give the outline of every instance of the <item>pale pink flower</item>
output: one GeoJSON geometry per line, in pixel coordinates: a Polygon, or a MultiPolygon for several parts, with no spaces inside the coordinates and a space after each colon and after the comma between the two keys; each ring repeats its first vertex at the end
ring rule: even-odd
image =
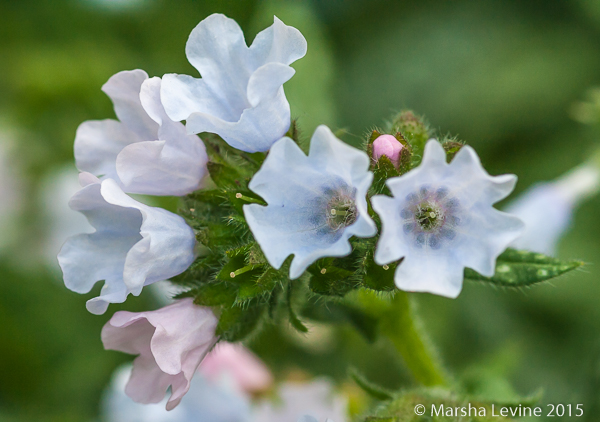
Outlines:
{"type": "Polygon", "coordinates": [[[136,313],[122,311],[115,313],[102,330],[102,339],[105,349],[118,350],[126,353],[140,355],[135,359],[133,371],[124,392],[135,401],[141,403],[157,403],[163,400],[168,387],[171,386],[171,395],[166,405],[167,411],[175,408],[189,389],[191,380],[202,360],[218,340],[215,334],[217,319],[210,308],[194,305],[192,298],[185,298],[155,311],[136,313]]]}
{"type": "Polygon", "coordinates": [[[235,388],[246,393],[253,393],[267,390],[273,384],[273,377],[271,373],[264,363],[250,351],[242,345],[224,342],[220,342],[206,357],[199,368],[199,372],[210,380],[216,381],[220,378],[226,378],[233,383],[235,388]]]}

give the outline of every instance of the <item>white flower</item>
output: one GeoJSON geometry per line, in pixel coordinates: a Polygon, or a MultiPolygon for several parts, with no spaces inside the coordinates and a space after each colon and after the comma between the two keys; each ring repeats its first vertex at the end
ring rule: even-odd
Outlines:
{"type": "Polygon", "coordinates": [[[188,132],[193,133],[209,132],[218,134],[233,147],[248,152],[266,151],[288,131],[290,123],[290,107],[285,96],[282,85],[294,75],[295,71],[289,65],[306,54],[306,40],[297,29],[287,26],[275,17],[273,25],[257,35],[251,46],[247,47],[242,30],[236,22],[221,14],[213,14],[202,21],[191,33],[186,46],[186,54],[189,61],[203,76],[199,80],[186,75],[167,74],[163,76],[161,96],[167,114],[174,120],[186,120],[188,132]]]}
{"type": "Polygon", "coordinates": [[[574,169],[553,182],[541,183],[534,186],[526,191],[507,207],[506,211],[521,218],[525,223],[525,232],[510,245],[516,248],[525,249],[550,255],[555,255],[557,243],[570,225],[574,208],[584,199],[598,192],[600,185],[600,172],[597,167],[591,164],[584,164],[574,169]]]}
{"type": "Polygon", "coordinates": [[[290,382],[284,383],[278,388],[278,402],[262,401],[255,406],[253,420],[259,422],[272,422],[297,421],[305,416],[322,421],[329,419],[336,422],[343,422],[349,420],[347,413],[348,404],[346,398],[334,391],[331,383],[325,379],[317,379],[307,383],[294,383],[290,382]]]}
{"type": "Polygon", "coordinates": [[[123,303],[129,293],[140,295],[143,286],[181,274],[194,260],[195,234],[181,217],[159,208],[150,207],[140,203],[127,196],[113,179],[99,180],[89,173],[81,173],[80,178],[84,187],[72,197],[69,204],[71,208],[84,214],[97,231],[87,234],[80,234],[69,238],[62,248],[58,256],[59,264],[63,272],[65,284],[69,289],[79,293],[88,293],[97,281],[105,280],[100,296],[87,301],[87,309],[94,314],[101,314],[105,312],[109,303],[123,303]]]}
{"type": "Polygon", "coordinates": [[[188,135],[183,124],[170,120],[166,114],[160,100],[161,79],[156,77],[149,79],[147,73],[141,70],[119,72],[111,77],[102,89],[112,100],[119,121],[109,119],[100,121],[87,121],[81,124],[77,131],[74,148],[76,163],[79,170],[91,173],[99,177],[112,178],[120,183],[125,192],[155,195],[184,195],[199,189],[202,178],[207,174],[206,165],[208,159],[204,145],[196,135],[188,135]]]}
{"type": "Polygon", "coordinates": [[[369,158],[367,154],[348,145],[336,138],[327,126],[319,126],[313,135],[308,156],[289,138],[283,138],[274,144],[262,167],[255,175],[249,185],[250,189],[264,198],[268,206],[254,204],[244,205],[244,213],[250,228],[271,266],[278,269],[290,254],[294,254],[289,276],[294,279],[300,276],[310,264],[319,258],[345,256],[351,252],[350,237],[354,235],[361,237],[370,237],[376,233],[376,227],[367,212],[366,194],[374,176],[369,171],[369,158]]]}
{"type": "Polygon", "coordinates": [[[461,292],[464,268],[469,267],[486,276],[494,275],[496,258],[522,233],[523,223],[518,218],[494,209],[492,205],[505,197],[513,190],[516,180],[515,175],[490,176],[482,167],[478,157],[473,149],[467,146],[461,149],[450,164],[446,164],[446,155],[442,146],[435,140],[430,140],[426,145],[422,162],[419,167],[402,176],[390,179],[386,182],[394,197],[379,195],[372,198],[373,209],[380,215],[382,222],[382,233],[376,249],[375,260],[380,266],[404,258],[396,269],[395,281],[400,290],[428,292],[454,298],[461,292]]]}

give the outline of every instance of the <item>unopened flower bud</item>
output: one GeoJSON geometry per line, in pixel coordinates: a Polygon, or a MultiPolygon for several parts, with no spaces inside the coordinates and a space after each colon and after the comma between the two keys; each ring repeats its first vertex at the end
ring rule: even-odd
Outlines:
{"type": "Polygon", "coordinates": [[[387,156],[394,165],[394,166],[398,167],[403,146],[394,136],[388,134],[384,134],[379,136],[373,143],[373,157],[375,161],[379,160],[383,156],[387,156]]]}

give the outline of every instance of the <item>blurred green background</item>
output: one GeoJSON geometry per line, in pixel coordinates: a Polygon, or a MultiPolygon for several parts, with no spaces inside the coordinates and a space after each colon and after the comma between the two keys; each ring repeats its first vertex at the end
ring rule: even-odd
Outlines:
{"type": "MultiPolygon", "coordinates": [[[[188,34],[197,23],[211,13],[222,12],[238,21],[249,39],[271,23],[273,14],[302,31],[309,44],[307,57],[293,64],[298,73],[284,88],[306,137],[321,122],[346,131],[345,140],[358,146],[370,129],[381,125],[397,111],[407,107],[424,116],[442,133],[450,132],[474,146],[491,174],[512,173],[519,175],[518,193],[540,180],[551,180],[581,162],[600,143],[598,126],[581,124],[571,117],[573,104],[586,98],[587,90],[600,84],[600,0],[546,0],[487,2],[478,0],[432,1],[328,0],[318,1],[194,0],[0,0],[0,338],[0,421],[89,421],[97,417],[100,397],[116,365],[130,357],[101,349],[100,329],[116,309],[140,310],[159,306],[147,292],[99,317],[86,313],[84,297],[66,290],[54,258],[74,219],[65,204],[77,181],[72,152],[75,129],[83,120],[113,118],[112,104],[99,88],[110,76],[121,70],[142,68],[152,76],[173,72],[197,75],[183,54],[188,34]]],[[[457,300],[418,294],[421,317],[448,368],[474,393],[505,397],[544,390],[543,402],[583,404],[590,421],[600,418],[599,366],[600,346],[600,223],[600,197],[587,201],[575,214],[574,226],[560,244],[559,257],[580,259],[590,263],[584,270],[524,291],[509,291],[468,283],[457,300]]],[[[373,380],[392,388],[413,385],[409,375],[384,343],[369,344],[346,325],[331,331],[317,325],[306,339],[290,336],[285,329],[270,327],[251,345],[282,377],[292,367],[345,379],[348,364],[358,367],[373,380]]]]}

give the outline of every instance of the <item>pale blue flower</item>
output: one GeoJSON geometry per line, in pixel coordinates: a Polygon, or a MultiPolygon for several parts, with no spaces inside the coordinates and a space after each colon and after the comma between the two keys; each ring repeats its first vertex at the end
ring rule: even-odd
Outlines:
{"type": "Polygon", "coordinates": [[[266,151],[288,131],[290,123],[290,107],[285,96],[282,85],[294,75],[295,70],[288,65],[306,55],[306,40],[297,29],[287,26],[275,17],[273,25],[258,34],[250,47],[246,44],[242,30],[236,22],[221,14],[213,14],[202,21],[191,33],[186,46],[186,54],[189,61],[203,76],[200,80],[186,75],[168,74],[163,76],[161,96],[165,109],[170,118],[177,121],[186,120],[188,132],[193,133],[209,132],[217,134],[233,147],[248,152],[266,151]]]}
{"type": "Polygon", "coordinates": [[[570,226],[574,210],[578,204],[588,197],[597,193],[600,186],[600,170],[593,164],[583,164],[554,181],[535,185],[522,194],[506,207],[506,211],[522,219],[525,224],[525,232],[510,245],[516,248],[525,249],[549,255],[555,255],[556,247],[560,239],[570,226]]]}
{"type": "Polygon", "coordinates": [[[144,286],[179,274],[187,269],[194,259],[195,236],[193,231],[181,217],[159,208],[149,207],[134,200],[125,194],[114,180],[108,179],[101,181],[88,173],[81,173],[80,178],[84,187],[72,197],[69,204],[71,208],[84,214],[95,229],[93,233],[79,234],[68,239],[57,257],[63,273],[65,284],[68,288],[78,293],[88,293],[97,281],[105,280],[100,296],[89,300],[87,304],[88,310],[95,314],[105,313],[109,303],[123,303],[129,293],[139,295],[144,286]]]}
{"type": "Polygon", "coordinates": [[[366,198],[373,176],[369,170],[369,159],[367,154],[342,142],[325,126],[319,126],[313,135],[308,156],[304,154],[295,142],[288,138],[283,138],[274,144],[262,167],[252,179],[249,185],[250,189],[262,197],[269,205],[263,206],[256,204],[244,205],[244,213],[251,230],[270,264],[278,270],[289,255],[294,254],[290,269],[290,277],[294,279],[300,276],[310,264],[322,257],[336,257],[348,255],[351,251],[350,236],[369,237],[376,233],[376,226],[368,214],[366,198]]]}
{"type": "Polygon", "coordinates": [[[198,189],[203,178],[207,173],[206,164],[208,160],[204,145],[197,136],[188,134],[183,124],[170,120],[166,114],[160,100],[161,78],[149,78],[144,70],[122,71],[111,77],[101,89],[112,99],[118,120],[87,121],[81,124],[77,130],[74,149],[76,164],[80,171],[89,172],[99,177],[112,179],[120,183],[125,192],[155,195],[169,195],[182,196],[198,189]]]}
{"type": "Polygon", "coordinates": [[[456,155],[449,165],[446,161],[446,153],[438,141],[430,140],[426,145],[422,162],[419,167],[402,176],[389,179],[387,183],[393,197],[378,195],[372,198],[373,209],[381,216],[382,232],[375,254],[375,261],[381,266],[404,258],[395,271],[395,283],[402,290],[434,293],[453,298],[457,297],[462,288],[464,267],[470,267],[485,276],[494,275],[496,259],[523,231],[523,222],[518,218],[494,209],[491,205],[506,197],[513,189],[517,179],[515,175],[490,176],[483,168],[476,153],[471,147],[465,146],[456,155]]]}

